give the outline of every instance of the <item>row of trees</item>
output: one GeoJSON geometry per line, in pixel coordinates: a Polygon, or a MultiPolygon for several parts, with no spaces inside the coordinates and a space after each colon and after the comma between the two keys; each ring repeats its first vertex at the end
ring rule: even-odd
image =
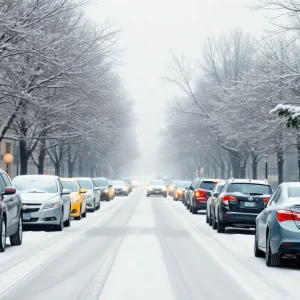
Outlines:
{"type": "Polygon", "coordinates": [[[20,163],[20,174],[27,174],[28,160],[33,159],[39,174],[43,174],[46,154],[50,157],[55,167],[55,173],[59,176],[61,163],[67,161],[69,176],[73,176],[74,170],[80,175],[92,175],[109,166],[118,166],[127,163],[137,155],[132,108],[133,102],[129,98],[116,71],[120,54],[118,47],[119,32],[111,23],[92,24],[84,17],[85,0],[0,0],[0,113],[1,117],[0,140],[9,139],[16,141],[19,147],[20,163]]]}
{"type": "MultiPolygon", "coordinates": [[[[300,178],[300,134],[295,122],[287,128],[287,119],[280,117],[286,115],[289,119],[289,114],[284,114],[283,107],[274,110],[277,104],[296,106],[300,104],[300,42],[298,38],[300,33],[300,0],[262,0],[256,9],[269,9],[278,12],[281,17],[271,19],[278,21],[276,30],[278,34],[269,34],[258,41],[252,36],[240,30],[235,30],[218,38],[212,37],[208,38],[197,65],[191,64],[183,57],[179,58],[174,56],[170,68],[169,81],[177,85],[183,93],[178,97],[170,101],[167,111],[168,125],[164,132],[167,137],[165,141],[171,146],[170,151],[174,160],[184,160],[183,165],[191,164],[197,166],[198,171],[202,166],[214,176],[225,178],[232,174],[235,177],[246,178],[246,167],[251,167],[252,178],[257,178],[257,167],[259,162],[265,154],[276,154],[278,171],[278,183],[283,182],[283,169],[286,153],[294,148],[298,154],[299,180],[300,178]]],[[[297,119],[294,113],[288,123],[297,119]]]]}

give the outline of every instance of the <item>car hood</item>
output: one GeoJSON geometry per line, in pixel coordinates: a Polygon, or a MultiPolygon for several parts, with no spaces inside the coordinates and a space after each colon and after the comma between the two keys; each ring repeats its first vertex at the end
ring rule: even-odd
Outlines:
{"type": "Polygon", "coordinates": [[[59,193],[22,193],[21,191],[21,198],[23,203],[44,203],[49,202],[55,199],[59,198],[59,193]]]}

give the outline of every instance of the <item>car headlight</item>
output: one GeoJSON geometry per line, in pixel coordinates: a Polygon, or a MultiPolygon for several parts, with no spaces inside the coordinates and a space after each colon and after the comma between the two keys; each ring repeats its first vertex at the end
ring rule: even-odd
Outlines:
{"type": "Polygon", "coordinates": [[[43,208],[44,209],[53,209],[58,207],[59,206],[59,202],[57,199],[56,201],[50,202],[45,204],[43,208]]]}
{"type": "Polygon", "coordinates": [[[150,187],[148,187],[148,190],[151,191],[153,189],[150,187]]]}
{"type": "Polygon", "coordinates": [[[127,187],[126,187],[122,189],[124,190],[122,191],[127,191],[127,187]]]}
{"type": "Polygon", "coordinates": [[[71,203],[76,203],[81,199],[79,198],[75,198],[71,200],[71,203]]]}
{"type": "Polygon", "coordinates": [[[163,188],[162,191],[167,191],[167,188],[163,188]]]}
{"type": "Polygon", "coordinates": [[[106,189],[102,192],[104,193],[108,193],[109,191],[110,190],[106,189]]]}

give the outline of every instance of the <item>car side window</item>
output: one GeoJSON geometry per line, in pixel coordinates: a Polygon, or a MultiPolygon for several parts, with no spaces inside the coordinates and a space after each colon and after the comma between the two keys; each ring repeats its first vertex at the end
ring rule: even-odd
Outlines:
{"type": "Polygon", "coordinates": [[[281,196],[281,187],[279,187],[274,193],[271,197],[269,201],[268,206],[275,205],[279,200],[281,196]]]}
{"type": "Polygon", "coordinates": [[[63,186],[60,180],[58,180],[58,186],[61,191],[63,191],[63,186]]]}
{"type": "Polygon", "coordinates": [[[199,181],[196,181],[194,188],[195,189],[199,189],[201,183],[200,179],[199,181]]]}
{"type": "Polygon", "coordinates": [[[6,187],[12,187],[12,186],[11,182],[6,174],[2,173],[1,176],[2,176],[6,187]]]}
{"type": "Polygon", "coordinates": [[[4,192],[6,187],[4,180],[2,176],[0,176],[0,184],[1,192],[4,192]]]}

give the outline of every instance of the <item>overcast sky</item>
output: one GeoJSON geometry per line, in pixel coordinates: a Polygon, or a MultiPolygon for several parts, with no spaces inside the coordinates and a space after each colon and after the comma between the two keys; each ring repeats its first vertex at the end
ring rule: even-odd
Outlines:
{"type": "Polygon", "coordinates": [[[170,60],[170,52],[180,55],[184,53],[186,57],[196,61],[199,57],[207,36],[217,36],[232,29],[239,28],[258,36],[268,24],[262,13],[251,11],[245,7],[245,3],[249,5],[255,3],[255,0],[244,1],[240,0],[98,0],[94,0],[96,4],[90,5],[87,11],[89,15],[94,21],[99,22],[109,19],[113,20],[117,27],[122,29],[120,45],[124,50],[123,63],[119,70],[127,90],[136,103],[135,109],[139,119],[137,130],[139,137],[140,148],[144,158],[152,156],[157,147],[157,140],[156,135],[163,126],[163,110],[166,102],[178,93],[176,87],[166,83],[161,79],[169,74],[166,65],[170,60]]]}

